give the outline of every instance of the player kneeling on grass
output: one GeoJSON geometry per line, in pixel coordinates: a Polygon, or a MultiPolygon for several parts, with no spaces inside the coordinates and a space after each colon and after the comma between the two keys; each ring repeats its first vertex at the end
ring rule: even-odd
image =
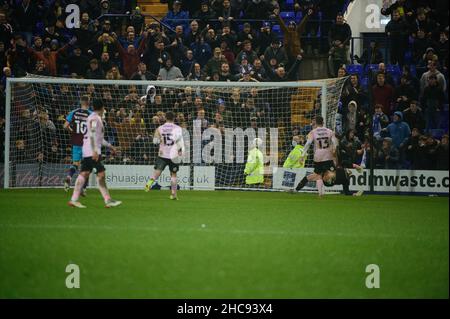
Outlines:
{"type": "Polygon", "coordinates": [[[75,183],[74,191],[71,199],[68,204],[73,207],[82,208],[87,208],[78,201],[84,184],[89,178],[90,174],[95,167],[96,171],[98,188],[105,201],[105,207],[108,208],[118,206],[123,202],[111,199],[105,180],[105,168],[101,161],[101,149],[103,145],[109,148],[115,153],[116,149],[104,139],[104,127],[102,117],[104,113],[104,106],[102,101],[98,99],[93,101],[93,112],[87,119],[87,130],[83,140],[83,158],[81,162],[81,171],[75,183]]]}
{"type": "MultiPolygon", "coordinates": [[[[335,185],[343,185],[343,190],[345,195],[352,195],[349,189],[350,183],[350,177],[352,173],[349,169],[343,168],[338,168],[334,171],[329,170],[323,173],[322,178],[324,185],[328,187],[331,187],[335,185]]],[[[362,167],[355,164],[354,163],[354,167],[358,172],[362,172],[362,167]]],[[[353,196],[361,196],[363,193],[363,191],[359,191],[353,194],[353,196]]]]}
{"type": "Polygon", "coordinates": [[[175,124],[174,123],[175,116],[174,113],[169,111],[165,115],[166,123],[156,129],[153,140],[154,144],[159,144],[159,154],[155,162],[154,173],[144,188],[146,192],[150,191],[154,183],[159,177],[166,166],[169,166],[171,177],[171,192],[170,199],[177,200],[177,173],[179,169],[179,164],[183,156],[185,149],[181,127],[175,124]]]}

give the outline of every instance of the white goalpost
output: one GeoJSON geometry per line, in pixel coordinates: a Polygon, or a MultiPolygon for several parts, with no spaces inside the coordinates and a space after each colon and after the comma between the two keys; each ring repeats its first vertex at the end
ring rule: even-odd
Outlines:
{"type": "MultiPolygon", "coordinates": [[[[164,120],[165,112],[171,111],[175,113],[176,123],[182,127],[186,150],[179,171],[179,187],[186,189],[242,189],[279,190],[287,186],[284,179],[293,177],[285,173],[281,177],[279,172],[292,148],[293,136],[305,136],[311,129],[311,123],[315,116],[322,115],[328,128],[335,129],[339,98],[346,78],[291,82],[232,82],[96,80],[40,77],[29,75],[24,78],[8,78],[6,88],[5,156],[4,175],[4,188],[15,188],[62,187],[68,169],[72,163],[70,133],[63,128],[66,117],[71,111],[80,107],[80,97],[101,98],[106,106],[106,139],[121,151],[117,154],[105,153],[104,162],[109,173],[107,182],[113,188],[142,188],[152,172],[158,148],[152,143],[154,131],[164,120]],[[244,174],[248,155],[255,137],[263,141],[259,148],[264,158],[264,179],[255,184],[248,180],[244,174]]],[[[161,187],[167,186],[166,175],[162,174],[158,182],[161,187]]],[[[312,167],[312,154],[307,158],[305,167],[312,167]]]]}

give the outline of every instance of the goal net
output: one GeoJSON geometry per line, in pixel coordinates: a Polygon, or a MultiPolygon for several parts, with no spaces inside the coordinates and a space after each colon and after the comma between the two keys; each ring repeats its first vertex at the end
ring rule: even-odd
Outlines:
{"type": "MultiPolygon", "coordinates": [[[[180,188],[209,189],[278,189],[280,182],[275,181],[277,172],[283,165],[294,147],[292,142],[294,136],[306,136],[311,129],[313,119],[318,115],[324,117],[327,128],[335,129],[338,102],[346,78],[309,81],[272,83],[240,82],[193,82],[86,80],[29,76],[25,78],[8,79],[7,90],[4,188],[23,187],[62,187],[63,181],[72,162],[71,133],[63,126],[70,111],[80,107],[80,101],[83,96],[102,99],[106,105],[105,128],[105,139],[121,151],[116,154],[104,153],[104,163],[109,171],[107,182],[114,188],[141,188],[152,173],[155,159],[158,155],[158,146],[153,144],[154,130],[165,121],[165,112],[172,111],[176,116],[176,124],[182,126],[186,150],[178,174],[180,188]],[[249,153],[253,149],[255,138],[262,139],[259,149],[263,155],[263,178],[254,183],[244,173],[249,153]]],[[[166,171],[161,176],[157,186],[165,187],[171,183],[166,171]]],[[[71,126],[74,131],[84,132],[83,124],[73,122],[71,126]]],[[[312,154],[308,155],[305,167],[312,167],[312,154]]],[[[284,174],[282,184],[286,187],[285,179],[290,177],[284,174]]]]}

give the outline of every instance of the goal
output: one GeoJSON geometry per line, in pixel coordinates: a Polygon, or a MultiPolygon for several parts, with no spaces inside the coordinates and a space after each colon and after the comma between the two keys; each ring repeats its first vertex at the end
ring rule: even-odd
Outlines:
{"type": "MultiPolygon", "coordinates": [[[[179,171],[179,186],[183,188],[204,189],[246,189],[275,190],[288,187],[298,179],[298,170],[292,170],[294,176],[281,168],[292,148],[293,136],[305,136],[311,129],[312,122],[315,116],[322,115],[328,128],[335,129],[339,99],[346,78],[291,82],[219,82],[87,80],[28,76],[24,78],[8,78],[6,90],[6,114],[4,188],[39,187],[62,187],[64,178],[72,161],[71,156],[70,133],[62,127],[69,112],[79,107],[81,97],[100,98],[104,101],[107,110],[105,118],[106,129],[105,138],[121,151],[117,154],[106,153],[104,159],[108,173],[108,183],[113,188],[142,188],[151,173],[158,151],[152,137],[156,128],[164,122],[165,112],[172,111],[176,116],[176,123],[182,127],[186,149],[179,171]],[[255,184],[248,183],[244,171],[249,151],[255,138],[260,138],[262,142],[259,148],[263,155],[264,165],[263,181],[255,184]]],[[[170,180],[166,171],[157,183],[162,187],[169,185],[170,180]]],[[[311,153],[306,162],[306,168],[313,166],[311,153]]]]}

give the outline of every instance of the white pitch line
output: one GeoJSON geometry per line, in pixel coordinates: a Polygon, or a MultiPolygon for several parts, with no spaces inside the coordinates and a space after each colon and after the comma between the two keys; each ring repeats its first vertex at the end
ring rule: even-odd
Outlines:
{"type": "Polygon", "coordinates": [[[356,238],[401,238],[414,239],[418,241],[427,240],[432,238],[436,238],[436,236],[401,235],[384,233],[369,233],[359,234],[349,233],[311,232],[293,231],[275,230],[256,230],[234,229],[215,229],[199,227],[200,228],[162,228],[146,226],[127,226],[105,225],[62,225],[40,224],[0,224],[0,228],[23,229],[51,229],[96,230],[129,231],[128,230],[150,232],[173,232],[177,233],[204,232],[210,233],[262,235],[286,236],[309,237],[333,237],[356,238]]]}

